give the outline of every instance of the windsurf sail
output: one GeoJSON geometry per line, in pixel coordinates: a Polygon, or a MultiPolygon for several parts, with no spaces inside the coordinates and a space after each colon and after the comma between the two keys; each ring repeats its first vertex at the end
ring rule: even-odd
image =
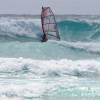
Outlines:
{"type": "Polygon", "coordinates": [[[60,37],[59,32],[57,26],[56,20],[54,15],[50,7],[42,7],[41,20],[42,25],[42,29],[44,34],[42,38],[43,42],[47,41],[49,37],[52,38],[54,38],[60,40],[60,37]]]}

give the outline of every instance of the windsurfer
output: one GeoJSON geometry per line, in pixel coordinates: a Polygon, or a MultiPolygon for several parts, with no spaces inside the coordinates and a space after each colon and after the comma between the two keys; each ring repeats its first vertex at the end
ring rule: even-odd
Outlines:
{"type": "Polygon", "coordinates": [[[42,37],[42,42],[46,42],[48,40],[47,35],[45,32],[42,37]]]}

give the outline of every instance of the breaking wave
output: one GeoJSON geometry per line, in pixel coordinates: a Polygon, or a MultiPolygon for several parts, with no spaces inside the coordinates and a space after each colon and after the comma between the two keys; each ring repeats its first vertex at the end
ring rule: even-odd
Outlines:
{"type": "MultiPolygon", "coordinates": [[[[6,17],[1,17],[0,20],[0,37],[5,38],[9,40],[9,39],[14,40],[14,39],[19,40],[33,40],[34,42],[34,39],[40,40],[41,39],[42,31],[41,27],[41,23],[40,19],[28,18],[16,18],[18,17],[14,18],[6,17]]],[[[60,18],[62,19],[57,21],[57,22],[60,33],[61,38],[62,40],[71,41],[100,41],[100,21],[91,20],[91,21],[88,19],[81,20],[80,18],[74,19],[76,18],[70,19],[64,19],[60,18]]]]}
{"type": "Polygon", "coordinates": [[[64,47],[70,48],[71,49],[75,49],[73,50],[77,49],[75,50],[81,50],[79,51],[83,50],[88,52],[100,54],[100,42],[69,42],[63,41],[59,43],[58,44],[64,47]]]}
{"type": "Polygon", "coordinates": [[[28,40],[35,40],[33,39],[37,40],[35,39],[39,40],[39,39],[42,34],[40,25],[40,20],[38,19],[24,18],[13,18],[7,17],[9,18],[0,18],[0,39],[2,40],[6,40],[4,41],[9,40],[21,40],[19,41],[23,40],[21,41],[28,40]]]}
{"type": "Polygon", "coordinates": [[[57,77],[66,76],[71,75],[69,76],[84,77],[100,77],[100,60],[70,60],[66,59],[60,60],[36,60],[20,58],[0,58],[0,77],[5,77],[3,76],[10,77],[21,77],[19,78],[24,77],[30,78],[39,77],[57,77]]]}

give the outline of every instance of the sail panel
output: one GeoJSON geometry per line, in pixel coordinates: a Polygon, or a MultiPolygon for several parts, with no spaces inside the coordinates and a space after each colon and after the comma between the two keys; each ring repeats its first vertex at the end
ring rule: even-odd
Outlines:
{"type": "Polygon", "coordinates": [[[54,14],[53,13],[51,9],[49,8],[51,7],[43,7],[41,15],[41,19],[43,32],[53,37],[53,36],[57,38],[57,39],[61,39],[60,38],[58,30],[57,25],[54,14]]]}

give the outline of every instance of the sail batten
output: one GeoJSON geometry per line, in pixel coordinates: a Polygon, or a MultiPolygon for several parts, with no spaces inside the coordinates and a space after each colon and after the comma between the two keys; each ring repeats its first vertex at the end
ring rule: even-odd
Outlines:
{"type": "Polygon", "coordinates": [[[42,9],[41,18],[42,28],[44,35],[45,33],[44,37],[45,35],[48,39],[50,35],[51,36],[53,37],[51,38],[55,37],[57,37],[55,38],[60,40],[59,32],[57,27],[57,23],[56,22],[55,17],[51,9],[49,8],[51,7],[44,7],[42,9]]]}

